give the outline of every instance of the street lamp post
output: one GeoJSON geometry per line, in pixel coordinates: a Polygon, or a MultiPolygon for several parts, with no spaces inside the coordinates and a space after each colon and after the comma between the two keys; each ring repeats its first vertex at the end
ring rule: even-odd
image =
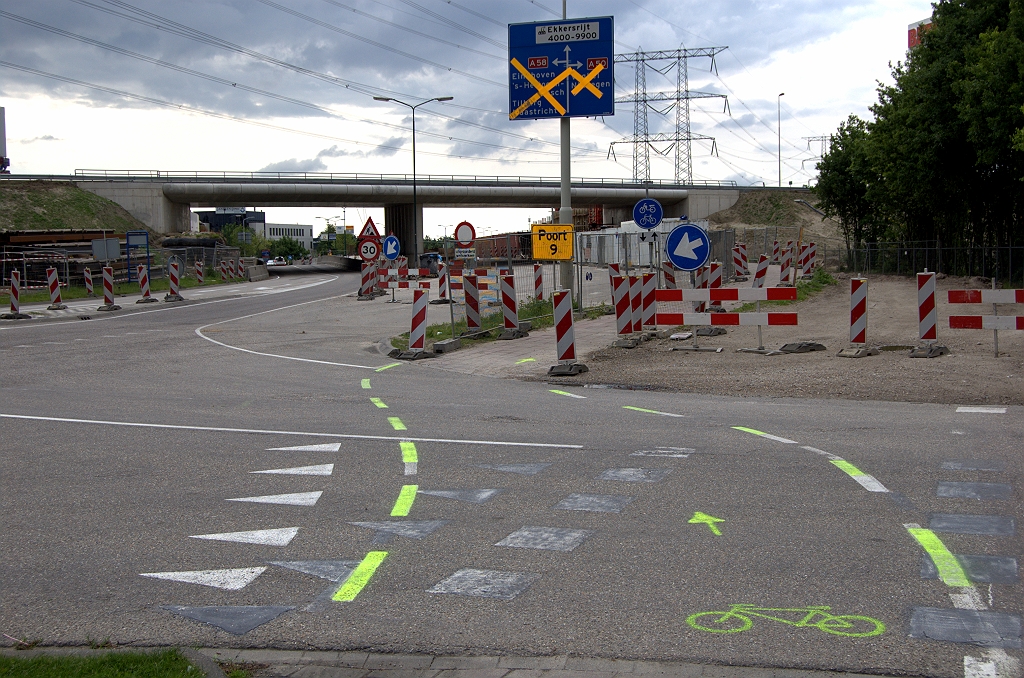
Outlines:
{"type": "Polygon", "coordinates": [[[782,188],[781,167],[781,98],[786,93],[779,93],[777,100],[777,109],[778,119],[777,123],[778,139],[778,186],[782,188]]]}
{"type": "Polygon", "coordinates": [[[416,104],[412,104],[390,97],[375,96],[374,100],[386,102],[392,102],[400,104],[410,108],[412,115],[412,147],[413,185],[413,236],[414,242],[418,237],[417,198],[416,161],[415,120],[415,110],[420,106],[432,102],[442,102],[451,100],[455,97],[450,96],[436,97],[421,101],[416,104]]]}

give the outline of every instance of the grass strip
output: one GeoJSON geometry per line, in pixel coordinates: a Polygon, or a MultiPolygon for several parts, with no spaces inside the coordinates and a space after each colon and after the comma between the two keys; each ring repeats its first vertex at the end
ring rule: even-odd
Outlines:
{"type": "MultiPolygon", "coordinates": [[[[839,281],[822,268],[816,268],[810,280],[801,280],[796,283],[797,295],[797,301],[764,301],[760,302],[762,310],[767,307],[776,306],[785,306],[805,300],[819,293],[829,286],[839,285],[839,281]]],[[[731,311],[741,313],[754,311],[757,307],[755,302],[749,302],[731,311]]]]}
{"type": "MultiPolygon", "coordinates": [[[[49,290],[21,290],[20,299],[21,303],[33,303],[50,302],[49,290]]],[[[130,283],[114,283],[114,296],[122,296],[141,295],[141,289],[137,282],[130,283]]],[[[61,292],[62,301],[89,298],[85,287],[72,286],[62,287],[61,292]]],[[[152,294],[169,291],[169,280],[164,278],[150,280],[150,289],[152,294]]],[[[229,280],[222,280],[217,277],[207,275],[201,288],[229,283],[239,283],[248,281],[243,279],[229,280]]],[[[102,275],[94,272],[94,285],[96,292],[93,298],[102,299],[102,275]]],[[[194,278],[182,277],[179,285],[180,289],[201,287],[194,278]]],[[[5,288],[0,294],[0,306],[9,306],[9,288],[5,288]]]]}
{"type": "Polygon", "coordinates": [[[176,650],[169,650],[158,653],[114,652],[89,657],[69,656],[48,656],[20,657],[0,656],[0,676],[10,678],[193,678],[202,672],[176,650]]]}

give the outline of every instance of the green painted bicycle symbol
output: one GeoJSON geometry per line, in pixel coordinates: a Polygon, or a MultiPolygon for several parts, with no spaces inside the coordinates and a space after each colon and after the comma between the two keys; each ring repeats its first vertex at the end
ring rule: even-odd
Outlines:
{"type": "Polygon", "coordinates": [[[866,637],[880,635],[886,630],[883,622],[866,616],[854,615],[832,615],[826,611],[832,609],[828,606],[809,606],[805,608],[762,608],[747,604],[733,604],[728,611],[709,611],[692,614],[685,620],[694,629],[716,633],[734,633],[749,630],[753,625],[753,616],[799,627],[815,627],[826,633],[842,636],[855,637],[866,637]],[[793,615],[804,615],[796,620],[793,615]]]}

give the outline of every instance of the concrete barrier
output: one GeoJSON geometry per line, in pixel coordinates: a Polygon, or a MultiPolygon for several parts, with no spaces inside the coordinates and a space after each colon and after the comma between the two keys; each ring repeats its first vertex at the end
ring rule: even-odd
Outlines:
{"type": "Polygon", "coordinates": [[[269,277],[269,273],[267,267],[263,264],[256,264],[246,268],[249,282],[253,282],[267,280],[269,277]]]}

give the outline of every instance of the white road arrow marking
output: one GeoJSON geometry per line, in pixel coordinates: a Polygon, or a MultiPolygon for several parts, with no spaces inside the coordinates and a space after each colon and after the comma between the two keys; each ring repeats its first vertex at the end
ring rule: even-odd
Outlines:
{"type": "Polygon", "coordinates": [[[687,233],[684,233],[673,253],[676,256],[696,260],[698,257],[694,250],[698,247],[702,246],[702,240],[698,239],[694,241],[690,241],[687,233]]]}
{"type": "Polygon", "coordinates": [[[251,568],[243,568],[197,571],[159,572],[155,573],[141,573],[140,576],[173,581],[196,584],[228,590],[239,590],[243,588],[254,580],[268,568],[264,567],[253,567],[251,568]]]}
{"type": "Polygon", "coordinates": [[[294,475],[303,475],[330,476],[333,472],[334,464],[323,464],[319,465],[297,467],[274,469],[249,472],[252,474],[271,474],[294,475]]]}
{"type": "Polygon", "coordinates": [[[316,492],[294,493],[226,499],[230,501],[272,504],[303,506],[312,506],[316,504],[323,491],[314,491],[316,492]]]}
{"type": "Polygon", "coordinates": [[[196,535],[190,535],[190,538],[265,545],[272,546],[287,546],[297,534],[299,527],[273,529],[250,531],[196,535]]]}
{"type": "Polygon", "coordinates": [[[322,444],[304,445],[288,447],[268,448],[268,451],[284,451],[307,452],[339,452],[342,443],[328,443],[326,444],[322,444]]]}

